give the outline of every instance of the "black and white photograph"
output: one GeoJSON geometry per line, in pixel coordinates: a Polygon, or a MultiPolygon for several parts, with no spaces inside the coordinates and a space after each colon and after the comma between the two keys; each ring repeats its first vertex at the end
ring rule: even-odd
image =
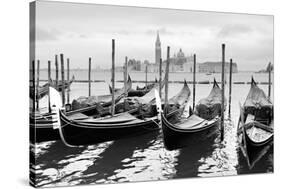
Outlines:
{"type": "Polygon", "coordinates": [[[29,184],[35,187],[52,187],[94,184],[105,184],[204,177],[230,176],[274,172],[274,70],[274,16],[270,14],[253,14],[129,6],[63,2],[42,0],[31,2],[29,6],[29,43],[30,47],[29,62],[29,129],[30,152],[29,167],[29,184]]]}

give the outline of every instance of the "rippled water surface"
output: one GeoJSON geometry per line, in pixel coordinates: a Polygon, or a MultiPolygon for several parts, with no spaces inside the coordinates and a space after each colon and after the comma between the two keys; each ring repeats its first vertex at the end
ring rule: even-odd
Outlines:
{"type": "MultiPolygon", "coordinates": [[[[162,136],[161,130],[151,132],[144,135],[135,136],[88,146],[73,148],[66,147],[61,141],[51,141],[39,143],[35,145],[36,155],[36,173],[38,186],[58,186],[84,184],[128,182],[131,181],[162,180],[174,178],[203,177],[233,175],[248,173],[256,173],[273,172],[273,152],[272,147],[268,148],[265,153],[259,160],[252,169],[249,169],[247,162],[240,152],[236,139],[236,130],[239,113],[239,102],[243,103],[251,85],[233,85],[231,116],[232,119],[225,120],[225,138],[223,142],[220,142],[220,137],[194,144],[187,145],[180,149],[170,151],[165,149],[162,136]]],[[[233,81],[250,81],[251,75],[255,75],[257,82],[267,82],[267,74],[239,73],[233,75],[233,81]]],[[[78,83],[74,83],[71,87],[71,99],[88,94],[88,84],[78,83]]],[[[207,96],[212,87],[211,83],[210,85],[196,85],[196,102],[203,97],[207,96]]],[[[108,86],[103,83],[94,83],[92,86],[92,94],[98,95],[109,93],[108,86]]],[[[192,74],[179,74],[171,73],[171,80],[182,80],[185,78],[191,81],[192,74]]],[[[181,88],[183,84],[170,84],[169,92],[169,96],[174,96],[181,88]]],[[[215,76],[220,82],[220,74],[209,76],[202,74],[196,74],[199,81],[212,80],[215,76]]],[[[109,81],[109,73],[93,73],[94,79],[105,79],[109,81]]],[[[133,80],[143,80],[145,74],[139,73],[131,74],[133,80]]],[[[81,71],[73,72],[77,79],[85,79],[85,74],[81,71]]],[[[39,103],[43,111],[46,104],[46,98],[39,103]]],[[[267,93],[268,85],[259,85],[267,93]]],[[[153,80],[156,74],[149,74],[149,79],[153,80]]],[[[122,78],[122,74],[118,72],[117,77],[122,78]]],[[[192,97],[188,103],[192,105],[192,97]]],[[[117,86],[122,86],[122,83],[117,83],[117,86]]],[[[228,98],[228,90],[226,90],[226,95],[228,98]]],[[[134,88],[138,83],[133,83],[134,88]]],[[[190,88],[192,91],[192,84],[190,88]]]]}

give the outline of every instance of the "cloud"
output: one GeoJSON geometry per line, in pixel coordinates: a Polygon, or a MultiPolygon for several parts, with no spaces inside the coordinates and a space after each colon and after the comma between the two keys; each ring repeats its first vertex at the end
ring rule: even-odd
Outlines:
{"type": "Polygon", "coordinates": [[[228,25],[224,26],[220,31],[219,30],[218,37],[232,37],[243,34],[247,34],[251,32],[252,32],[252,28],[245,25],[228,25]]]}
{"type": "Polygon", "coordinates": [[[171,31],[166,29],[165,27],[162,27],[158,29],[157,28],[155,29],[148,29],[145,33],[148,35],[156,35],[157,30],[161,35],[172,35],[175,33],[171,31]]]}
{"type": "Polygon", "coordinates": [[[36,30],[36,40],[41,41],[51,41],[58,40],[58,39],[61,34],[61,32],[55,29],[49,29],[49,30],[39,27],[37,27],[36,30]]]}

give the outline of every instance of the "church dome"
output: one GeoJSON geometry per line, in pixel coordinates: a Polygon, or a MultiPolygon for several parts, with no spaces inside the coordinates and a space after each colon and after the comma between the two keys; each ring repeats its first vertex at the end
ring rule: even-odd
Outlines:
{"type": "Polygon", "coordinates": [[[182,53],[182,49],[181,48],[177,54],[177,57],[180,58],[184,58],[185,56],[183,52],[182,53]]]}

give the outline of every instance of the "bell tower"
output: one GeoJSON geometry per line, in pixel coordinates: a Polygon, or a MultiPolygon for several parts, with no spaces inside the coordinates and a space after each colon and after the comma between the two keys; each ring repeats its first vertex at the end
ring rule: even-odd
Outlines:
{"type": "Polygon", "coordinates": [[[158,30],[157,32],[157,36],[155,44],[155,64],[159,65],[161,56],[161,44],[158,30]]]}

